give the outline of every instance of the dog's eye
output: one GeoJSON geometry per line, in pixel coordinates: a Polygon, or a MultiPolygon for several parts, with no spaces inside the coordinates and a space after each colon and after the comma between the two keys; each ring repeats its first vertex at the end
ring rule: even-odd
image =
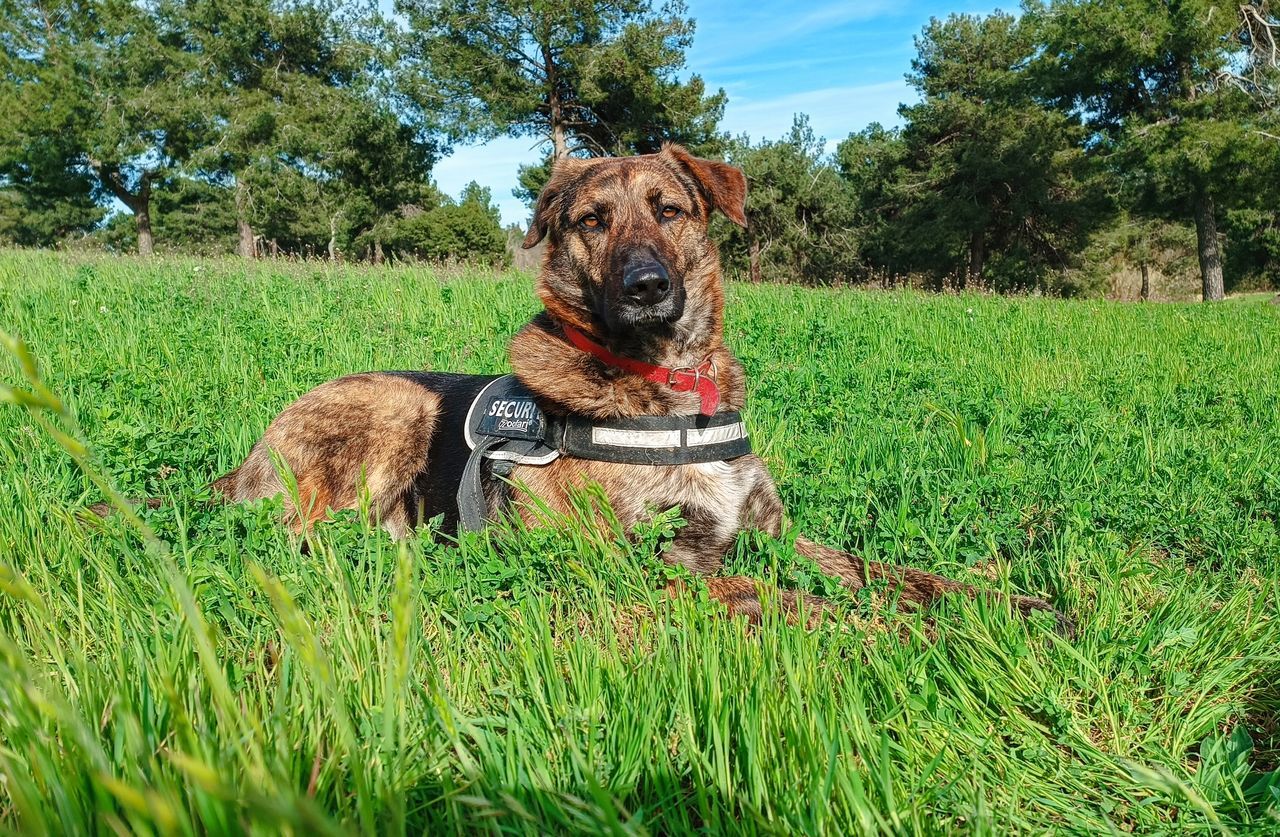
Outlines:
{"type": "Polygon", "coordinates": [[[602,223],[598,216],[592,214],[588,214],[581,219],[579,223],[583,227],[589,229],[599,229],[602,225],[602,223]]]}
{"type": "Polygon", "coordinates": [[[661,211],[661,217],[666,220],[674,219],[680,216],[682,212],[679,208],[672,206],[664,206],[661,211]]]}

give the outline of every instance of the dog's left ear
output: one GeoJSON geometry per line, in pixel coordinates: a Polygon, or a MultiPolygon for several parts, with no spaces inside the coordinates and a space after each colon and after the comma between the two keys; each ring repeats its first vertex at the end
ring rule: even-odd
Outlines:
{"type": "Polygon", "coordinates": [[[736,225],[745,228],[748,223],[745,215],[746,179],[741,170],[729,164],[695,157],[680,145],[670,144],[664,147],[661,153],[670,157],[695,178],[712,207],[720,210],[736,225]]]}
{"type": "Polygon", "coordinates": [[[559,198],[565,187],[566,182],[582,172],[588,165],[587,161],[566,157],[555,162],[551,175],[538,197],[527,234],[521,245],[523,249],[529,249],[537,245],[549,232],[554,222],[559,205],[559,198]]]}
{"type": "Polygon", "coordinates": [[[537,245],[547,234],[554,211],[553,208],[558,192],[553,190],[549,181],[539,194],[530,222],[529,228],[522,244],[522,249],[529,249],[537,245]]]}

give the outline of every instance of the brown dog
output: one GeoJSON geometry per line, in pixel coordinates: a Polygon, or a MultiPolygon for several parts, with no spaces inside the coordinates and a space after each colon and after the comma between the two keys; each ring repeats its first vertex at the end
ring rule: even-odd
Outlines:
{"type": "MultiPolygon", "coordinates": [[[[716,573],[741,531],[754,529],[779,537],[785,514],[765,462],[741,448],[735,415],[745,402],[744,370],[722,342],[724,297],[717,250],[707,237],[709,214],[717,208],[736,224],[744,226],[745,177],[735,167],[694,157],[675,145],[658,154],[627,158],[560,161],[539,199],[524,247],[549,242],[536,290],[545,308],[510,341],[510,364],[537,410],[512,400],[493,400],[489,412],[499,424],[528,430],[527,411],[540,412],[554,431],[541,432],[553,459],[536,465],[518,457],[494,474],[495,461],[472,456],[466,408],[495,381],[493,377],[422,373],[365,373],[327,382],[301,397],[275,419],[241,466],[214,483],[223,494],[236,501],[278,495],[283,489],[271,452],[294,473],[303,508],[294,510],[292,523],[302,529],[331,510],[354,508],[362,486],[378,521],[396,536],[406,536],[419,521],[444,514],[446,529],[458,526],[469,461],[475,460],[483,516],[492,517],[507,507],[531,524],[538,523],[528,493],[558,512],[569,512],[569,491],[590,481],[601,485],[620,521],[630,527],[658,510],[679,506],[686,522],[665,557],[700,573],[716,573]],[[659,464],[636,464],[634,450],[572,447],[566,428],[582,425],[598,439],[632,438],[729,439],[726,458],[707,462],[690,446],[660,453],[659,464]],[[660,458],[691,454],[696,461],[660,458]]],[[[977,593],[976,589],[926,572],[874,563],[800,538],[795,548],[853,589],[879,578],[900,586],[903,599],[926,604],[947,592],[977,593]]],[[[710,578],[710,591],[735,613],[760,615],[759,583],[747,577],[710,578]]],[[[1013,597],[1011,603],[1022,612],[1053,609],[1039,598],[1013,597]]],[[[796,596],[783,592],[782,603],[794,609],[796,596]]]]}

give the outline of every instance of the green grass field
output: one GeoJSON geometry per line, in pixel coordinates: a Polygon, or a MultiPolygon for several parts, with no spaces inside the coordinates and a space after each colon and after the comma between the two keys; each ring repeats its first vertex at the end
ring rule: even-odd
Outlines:
{"type": "MultiPolygon", "coordinates": [[[[898,611],[885,590],[838,596],[843,615],[810,632],[774,619],[757,630],[720,617],[701,596],[666,600],[656,549],[680,522],[669,514],[629,539],[606,525],[520,532],[508,526],[443,545],[425,537],[397,544],[351,515],[317,529],[307,556],[274,521],[281,505],[211,505],[206,483],[238,462],[271,418],[307,388],[344,373],[378,368],[504,372],[506,339],[538,308],[528,276],[178,260],[139,261],[0,252],[0,329],[28,342],[47,384],[79,422],[98,466],[127,497],[166,497],[164,507],[98,521],[83,510],[105,496],[40,424],[68,425],[52,413],[0,406],[0,828],[20,832],[501,832],[1280,833],[1280,309],[1274,306],[1127,305],[731,286],[727,336],[751,376],[747,422],[800,531],[825,542],[996,588],[1043,595],[1080,622],[1069,640],[990,603],[952,601],[925,614],[898,611]]],[[[743,544],[730,569],[828,593],[833,589],[781,543],[743,544]]],[[[0,381],[29,390],[15,361],[0,356],[0,381]]]]}

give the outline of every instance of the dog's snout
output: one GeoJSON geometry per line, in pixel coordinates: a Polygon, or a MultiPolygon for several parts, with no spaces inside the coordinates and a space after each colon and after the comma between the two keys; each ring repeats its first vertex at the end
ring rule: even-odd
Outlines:
{"type": "Polygon", "coordinates": [[[642,305],[654,305],[664,300],[670,294],[671,284],[667,270],[656,261],[630,267],[623,276],[623,291],[629,298],[642,305]]]}

